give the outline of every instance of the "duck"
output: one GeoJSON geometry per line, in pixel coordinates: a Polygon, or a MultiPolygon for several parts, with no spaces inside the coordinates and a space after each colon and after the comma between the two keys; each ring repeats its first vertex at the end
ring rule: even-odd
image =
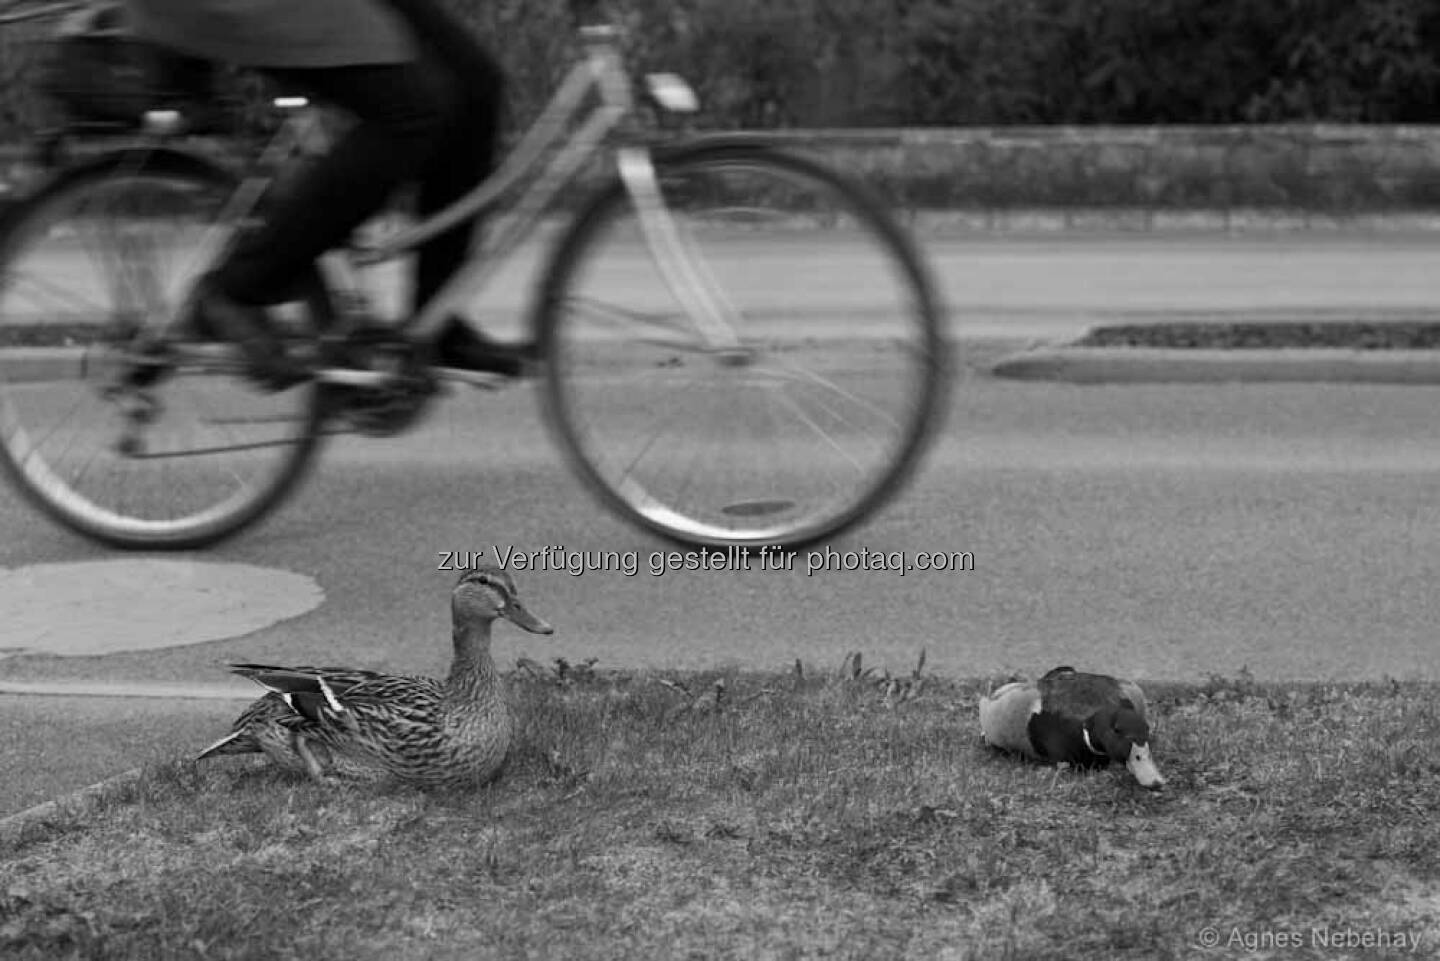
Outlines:
{"type": "Polygon", "coordinates": [[[481,565],[463,571],[451,592],[453,659],[446,680],[341,667],[286,667],[254,663],[231,663],[230,672],[254,681],[267,691],[240,714],[229,733],[198,753],[194,761],[225,755],[261,753],[279,768],[324,782],[334,779],[391,779],[422,788],[487,783],[499,773],[510,748],[514,723],[491,652],[492,624],[502,618],[533,634],[551,635],[554,628],[523,605],[511,575],[498,567],[481,565]]]}
{"type": "Polygon", "coordinates": [[[1104,768],[1112,762],[1122,762],[1138,783],[1147,789],[1158,790],[1166,784],[1151,755],[1145,696],[1138,684],[1107,675],[1079,672],[1069,665],[1051,669],[1036,682],[1020,680],[1006,683],[978,701],[983,741],[995,749],[1043,761],[1082,768],[1104,768]]]}

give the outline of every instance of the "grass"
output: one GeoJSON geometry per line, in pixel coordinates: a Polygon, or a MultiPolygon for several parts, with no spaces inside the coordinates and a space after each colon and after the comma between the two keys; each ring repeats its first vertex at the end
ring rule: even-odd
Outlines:
{"type": "Polygon", "coordinates": [[[1151,795],[1117,770],[1084,776],[998,756],[978,744],[974,699],[990,683],[874,675],[855,656],[839,671],[778,674],[607,674],[586,663],[557,670],[525,662],[511,677],[521,730],[509,769],[496,785],[472,792],[424,794],[397,788],[321,787],[236,760],[154,768],[120,798],[34,826],[0,851],[0,957],[149,959],[748,958],[1157,959],[1194,957],[1200,930],[1212,926],[1224,939],[1215,956],[1268,956],[1235,945],[1291,933],[1303,943],[1280,951],[1284,958],[1396,957],[1396,951],[1324,948],[1310,929],[1421,937],[1420,957],[1440,951],[1440,708],[1435,687],[1408,683],[1329,685],[1259,684],[1247,675],[1197,685],[1147,685],[1156,717],[1156,754],[1170,786],[1151,795]]]}
{"type": "Polygon", "coordinates": [[[1357,321],[1325,321],[1312,323],[1292,321],[1268,322],[1228,322],[1109,325],[1094,328],[1075,342],[1076,346],[1112,347],[1117,346],[1208,349],[1333,348],[1371,350],[1440,349],[1440,324],[1427,321],[1357,321]]]}

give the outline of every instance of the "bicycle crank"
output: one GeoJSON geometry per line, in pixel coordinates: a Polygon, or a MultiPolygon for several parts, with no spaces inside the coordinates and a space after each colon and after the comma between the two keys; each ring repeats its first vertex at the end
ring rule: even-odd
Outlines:
{"type": "Polygon", "coordinates": [[[150,391],[138,386],[123,383],[109,386],[102,390],[102,396],[116,404],[122,419],[121,431],[114,445],[116,453],[126,458],[143,456],[146,452],[144,433],[146,427],[158,420],[163,409],[161,403],[150,391]]]}
{"type": "Polygon", "coordinates": [[[366,326],[350,332],[342,343],[334,345],[348,366],[384,375],[384,380],[377,385],[357,386],[332,384],[324,386],[332,405],[331,415],[339,418],[364,435],[378,437],[398,434],[413,425],[427,409],[430,400],[438,389],[438,384],[418,353],[415,345],[392,329],[381,326],[366,326]]]}

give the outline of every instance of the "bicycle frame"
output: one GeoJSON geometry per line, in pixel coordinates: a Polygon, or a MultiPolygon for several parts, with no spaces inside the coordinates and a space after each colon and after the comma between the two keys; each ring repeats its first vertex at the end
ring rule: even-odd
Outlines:
{"type": "Polygon", "coordinates": [[[78,4],[73,0],[59,0],[55,2],[24,10],[18,13],[5,12],[21,6],[26,0],[15,0],[13,2],[0,8],[0,26],[27,21],[70,12],[78,8],[78,4]]]}
{"type": "MultiPolygon", "coordinates": [[[[488,212],[507,214],[421,312],[401,325],[416,342],[432,342],[452,315],[473,324],[465,305],[476,297],[504,261],[503,253],[514,250],[534,231],[560,191],[577,179],[586,164],[602,152],[635,111],[635,96],[617,44],[622,32],[612,25],[582,26],[586,56],[570,70],[545,109],[493,174],[453,204],[381,242],[328,253],[321,264],[334,288],[359,292],[358,270],[404,255],[434,237],[488,212]],[[600,102],[575,125],[592,90],[600,102]]],[[[648,148],[637,141],[616,147],[617,169],[636,207],[645,241],[667,284],[697,326],[707,349],[725,352],[739,350],[735,311],[696,257],[692,257],[661,196],[648,148]]],[[[680,78],[658,73],[647,78],[654,98],[667,110],[694,110],[693,94],[680,78]]],[[[389,374],[332,368],[316,372],[321,381],[361,386],[384,383],[389,374]]],[[[315,120],[297,120],[289,138],[280,138],[265,152],[293,152],[313,136],[315,120]]],[[[474,379],[457,372],[458,379],[474,379]]]]}
{"type": "MultiPolygon", "coordinates": [[[[436,236],[485,214],[504,214],[484,232],[484,239],[421,312],[398,325],[417,343],[433,343],[452,316],[474,325],[466,305],[475,299],[512,251],[531,235],[559,193],[577,179],[587,164],[610,148],[616,156],[615,168],[635,208],[643,239],[664,281],[699,334],[699,349],[735,357],[744,355],[736,328],[739,314],[690,247],[664,202],[648,148],[640,136],[612,144],[636,111],[636,98],[620,47],[623,30],[609,23],[579,27],[585,55],[570,70],[542,112],[495,171],[456,202],[382,241],[328,252],[319,262],[329,287],[360,303],[366,300],[358,272],[408,253],[436,236]],[[599,102],[586,112],[586,102],[594,92],[599,102]]],[[[273,171],[298,154],[323,151],[330,144],[319,112],[304,110],[287,118],[253,164],[263,171],[273,171]]],[[[668,73],[648,75],[651,97],[662,109],[683,113],[697,109],[693,93],[683,80],[668,73]]],[[[273,173],[246,177],[226,204],[223,222],[234,223],[251,214],[273,179],[273,173]]],[[[361,386],[382,386],[392,378],[391,373],[327,367],[314,373],[320,382],[361,386]]],[[[162,110],[146,114],[144,128],[162,142],[183,133],[184,118],[174,111],[162,110]]],[[[230,353],[229,348],[192,345],[179,350],[181,356],[212,360],[230,353]]],[[[302,97],[277,97],[274,104],[282,109],[305,108],[309,101],[302,97]]],[[[444,376],[466,380],[490,380],[485,376],[450,370],[444,376]]],[[[73,0],[61,0],[45,12],[73,6],[73,0]]]]}

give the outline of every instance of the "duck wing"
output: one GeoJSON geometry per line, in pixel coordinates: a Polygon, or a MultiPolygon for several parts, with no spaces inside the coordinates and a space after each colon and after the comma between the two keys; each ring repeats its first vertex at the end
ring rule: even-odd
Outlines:
{"type": "Polygon", "coordinates": [[[406,717],[417,714],[433,716],[441,694],[440,684],[432,679],[349,668],[304,666],[298,667],[239,663],[230,665],[233,672],[257,682],[274,695],[288,710],[274,721],[297,732],[340,729],[355,734],[357,724],[364,722],[373,727],[387,723],[386,717],[396,716],[403,724],[406,717]]]}
{"type": "Polygon", "coordinates": [[[1082,766],[1094,763],[1096,758],[1085,742],[1083,721],[1067,715],[1045,710],[1041,710],[1030,717],[1026,730],[1034,753],[1041,758],[1055,763],[1066,762],[1082,766]]]}
{"type": "Polygon", "coordinates": [[[1070,668],[1056,668],[1042,677],[1038,683],[1044,712],[1069,719],[1081,724],[1094,712],[1106,707],[1121,706],[1127,701],[1143,715],[1143,694],[1139,703],[1134,702],[1133,694],[1139,690],[1133,683],[1120,681],[1112,676],[1074,671],[1070,668]]]}
{"type": "Polygon", "coordinates": [[[249,663],[231,663],[230,668],[232,673],[248,678],[277,693],[322,693],[320,679],[324,679],[331,691],[337,694],[342,693],[357,685],[377,680],[389,676],[379,672],[344,667],[306,666],[289,667],[249,663]]]}
{"type": "Polygon", "coordinates": [[[406,715],[434,715],[443,696],[443,687],[439,681],[426,677],[406,675],[376,675],[350,687],[337,695],[346,708],[364,709],[370,716],[382,711],[406,715]]]}
{"type": "Polygon", "coordinates": [[[428,677],[382,674],[367,672],[366,676],[346,676],[334,685],[329,674],[318,675],[316,689],[299,691],[284,695],[305,723],[332,731],[343,730],[347,735],[382,739],[411,735],[421,729],[436,729],[440,723],[440,705],[444,694],[441,682],[428,677]]]}
{"type": "Polygon", "coordinates": [[[1120,680],[1119,683],[1122,694],[1126,700],[1129,700],[1140,717],[1148,722],[1149,719],[1145,695],[1140,687],[1132,681],[1120,680]]]}

